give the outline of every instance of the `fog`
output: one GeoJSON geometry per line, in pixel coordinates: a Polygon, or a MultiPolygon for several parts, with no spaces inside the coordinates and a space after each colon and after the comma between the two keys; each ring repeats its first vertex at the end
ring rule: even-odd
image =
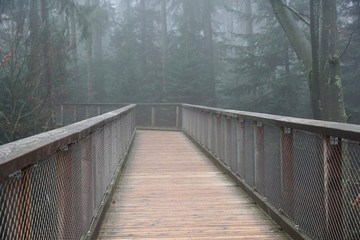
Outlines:
{"type": "Polygon", "coordinates": [[[0,144],[52,129],[56,127],[56,107],[63,103],[127,103],[176,102],[308,118],[360,124],[360,91],[359,24],[359,1],[346,0],[342,1],[330,0],[325,3],[312,3],[308,0],[288,0],[279,5],[280,1],[270,0],[114,0],[53,0],[45,1],[23,0],[2,0],[0,4],[1,17],[0,28],[0,144]]]}

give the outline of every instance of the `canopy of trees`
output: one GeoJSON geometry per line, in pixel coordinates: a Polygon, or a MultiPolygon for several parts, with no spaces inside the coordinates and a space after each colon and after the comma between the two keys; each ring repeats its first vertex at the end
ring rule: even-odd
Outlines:
{"type": "Polygon", "coordinates": [[[360,80],[359,40],[360,36],[360,2],[353,0],[336,1],[294,0],[119,0],[1,0],[0,5],[0,144],[11,141],[56,127],[55,106],[64,102],[181,102],[300,117],[355,123],[360,123],[360,80]]]}

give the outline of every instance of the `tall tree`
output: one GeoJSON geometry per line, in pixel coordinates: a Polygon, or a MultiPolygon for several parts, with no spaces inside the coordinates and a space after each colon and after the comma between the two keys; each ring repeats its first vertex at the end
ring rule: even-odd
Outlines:
{"type": "Polygon", "coordinates": [[[208,85],[209,90],[208,92],[209,96],[209,100],[207,104],[211,106],[216,106],[216,82],[215,78],[214,49],[213,36],[212,17],[213,5],[212,0],[203,0],[203,13],[204,35],[204,39],[205,63],[206,75],[209,86],[208,85]]]}
{"type": "Polygon", "coordinates": [[[270,0],[275,15],[285,32],[300,61],[304,64],[305,70],[308,75],[312,110],[315,119],[343,122],[347,122],[342,90],[342,80],[340,76],[340,66],[337,43],[338,39],[337,30],[337,17],[336,0],[328,0],[324,1],[310,0],[311,21],[310,23],[311,41],[294,18],[293,13],[285,3],[281,0],[270,0]]]}
{"type": "Polygon", "coordinates": [[[162,77],[161,90],[162,92],[161,97],[163,102],[165,97],[166,91],[166,78],[167,72],[166,74],[167,60],[168,43],[167,30],[167,0],[161,0],[161,35],[162,45],[161,43],[162,49],[162,77]]]}

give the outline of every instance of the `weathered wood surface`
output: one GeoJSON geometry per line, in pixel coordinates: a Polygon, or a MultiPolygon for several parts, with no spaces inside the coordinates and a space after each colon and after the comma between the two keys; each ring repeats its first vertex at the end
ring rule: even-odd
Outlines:
{"type": "Polygon", "coordinates": [[[97,239],[207,239],[289,239],[244,193],[225,175],[218,170],[181,132],[157,131],[138,131],[135,140],[127,165],[108,211],[103,222],[97,239]]]}

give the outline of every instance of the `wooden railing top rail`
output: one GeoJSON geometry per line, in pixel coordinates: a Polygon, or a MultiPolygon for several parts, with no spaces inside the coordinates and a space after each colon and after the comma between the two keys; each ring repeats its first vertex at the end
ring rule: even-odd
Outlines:
{"type": "Polygon", "coordinates": [[[80,140],[105,125],[109,124],[135,107],[136,105],[132,104],[117,110],[91,118],[63,127],[47,132],[26,138],[0,146],[0,181],[17,171],[30,165],[34,164],[40,159],[42,159],[56,152],[57,150],[65,148],[69,145],[80,140]]]}
{"type": "Polygon", "coordinates": [[[123,106],[134,104],[140,106],[178,106],[183,105],[180,103],[63,103],[59,105],[68,106],[114,106],[125,105],[123,106]]]}
{"type": "Polygon", "coordinates": [[[302,118],[298,118],[266,114],[250,112],[242,111],[230,110],[219,108],[214,108],[195,105],[186,104],[182,104],[183,107],[191,108],[196,109],[202,111],[212,112],[218,115],[222,115],[230,117],[235,117],[240,119],[258,121],[266,123],[266,124],[295,129],[336,137],[348,139],[356,141],[360,141],[360,125],[334,122],[315,120],[302,118]]]}

